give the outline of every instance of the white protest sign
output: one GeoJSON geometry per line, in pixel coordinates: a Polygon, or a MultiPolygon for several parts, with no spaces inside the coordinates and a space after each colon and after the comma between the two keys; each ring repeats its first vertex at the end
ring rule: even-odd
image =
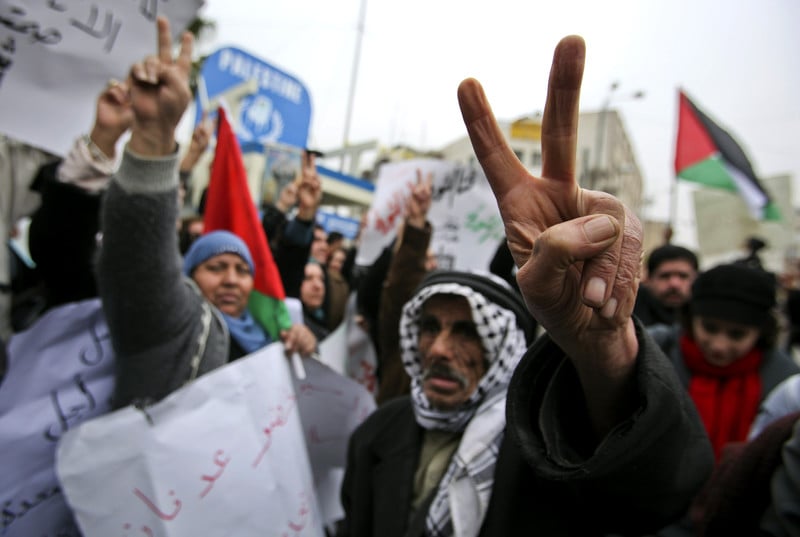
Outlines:
{"type": "Polygon", "coordinates": [[[356,308],[355,293],[351,293],[348,299],[344,320],[340,325],[319,344],[320,352],[319,360],[340,374],[353,379],[360,384],[371,394],[375,396],[377,392],[377,356],[369,335],[356,321],[356,308]]]}
{"type": "Polygon", "coordinates": [[[156,15],[167,15],[176,36],[192,21],[202,4],[202,0],[106,0],[102,2],[86,0],[0,0],[0,131],[11,137],[60,155],[66,154],[74,138],[90,129],[94,116],[96,96],[101,92],[110,78],[124,80],[132,63],[156,52],[156,15]]]}
{"type": "Polygon", "coordinates": [[[374,398],[361,384],[340,374],[317,360],[307,359],[305,363],[306,379],[295,379],[294,386],[314,478],[318,501],[326,524],[343,518],[344,512],[340,502],[340,491],[346,463],[347,446],[351,433],[376,407],[374,398]]]}
{"type": "Polygon", "coordinates": [[[52,309],[34,323],[28,330],[14,335],[8,345],[8,370],[0,388],[0,444],[3,456],[0,460],[0,505],[2,509],[0,536],[13,537],[79,535],[72,514],[65,501],[55,473],[55,456],[57,443],[66,431],[89,419],[109,411],[114,382],[114,357],[99,300],[95,299],[52,309]]]}
{"type": "Polygon", "coordinates": [[[85,537],[105,537],[113,535],[157,535],[161,537],[199,535],[206,537],[235,535],[239,537],[297,536],[323,536],[323,532],[297,404],[282,344],[275,343],[253,354],[204,375],[144,410],[128,407],[85,423],[65,434],[57,451],[57,472],[65,494],[85,537]]]}
{"type": "Polygon", "coordinates": [[[499,244],[504,238],[504,228],[496,202],[482,169],[442,160],[425,159],[396,162],[381,166],[372,202],[363,231],[356,262],[361,265],[369,265],[379,256],[382,249],[391,243],[403,218],[406,201],[417,178],[417,169],[421,172],[423,178],[433,174],[432,203],[427,217],[432,227],[431,247],[436,256],[440,268],[464,270],[486,270],[499,244]]]}

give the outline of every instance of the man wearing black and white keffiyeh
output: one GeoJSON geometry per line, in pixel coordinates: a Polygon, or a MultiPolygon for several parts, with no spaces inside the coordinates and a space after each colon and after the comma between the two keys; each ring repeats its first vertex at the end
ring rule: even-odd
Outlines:
{"type": "Polygon", "coordinates": [[[531,175],[514,153],[496,121],[479,82],[465,79],[458,88],[458,100],[472,146],[495,196],[517,271],[520,297],[498,283],[474,273],[448,271],[428,273],[405,308],[399,326],[403,363],[411,378],[411,394],[386,401],[355,430],[350,439],[341,497],[345,515],[337,531],[341,537],[491,537],[511,535],[560,536],[647,535],[681,517],[714,466],[713,454],[702,423],[669,361],[632,314],[640,277],[643,231],[639,220],[611,194],[580,188],[576,178],[580,88],[586,51],[582,38],[568,35],[555,48],[542,124],[542,176],[531,175]],[[546,332],[526,350],[532,317],[546,332]]]}
{"type": "MultiPolygon", "coordinates": [[[[622,428],[636,432],[621,442],[601,442],[610,447],[601,455],[584,459],[583,446],[594,444],[573,430],[590,427],[585,413],[578,410],[583,399],[568,400],[577,382],[568,362],[545,336],[526,354],[535,326],[519,294],[501,279],[483,273],[440,270],[429,273],[404,307],[399,328],[403,363],[411,381],[411,394],[386,402],[355,431],[351,439],[342,497],[347,516],[339,534],[359,536],[452,536],[505,535],[529,520],[529,512],[557,513],[580,500],[583,491],[565,493],[561,484],[544,484],[525,464],[524,457],[547,460],[537,468],[553,480],[574,481],[592,491],[597,484],[585,478],[595,471],[613,483],[613,473],[606,475],[619,461],[627,460],[633,470],[641,457],[664,457],[670,450],[679,453],[671,438],[661,448],[640,452],[641,444],[660,432],[650,420],[670,419],[659,405],[622,428]],[[534,389],[539,388],[541,398],[514,410],[534,389]],[[532,422],[535,437],[528,439],[517,430],[532,422]],[[508,416],[521,415],[509,432],[506,421],[508,397],[508,416]],[[527,509],[523,501],[531,496],[538,499],[527,509]],[[563,503],[556,508],[549,505],[558,498],[563,503]],[[541,354],[557,357],[541,361],[541,354]]],[[[694,458],[689,465],[703,473],[706,442],[696,422],[689,421],[694,440],[682,440],[694,458]]],[[[598,522],[591,517],[569,519],[564,512],[562,523],[581,536],[598,522]]],[[[657,386],[666,398],[681,395],[677,382],[670,387],[657,386]]],[[[646,527],[665,516],[656,510],[651,521],[635,522],[646,527]]],[[[602,512],[605,502],[592,499],[592,508],[602,512]]],[[[663,507],[669,513],[673,502],[664,502],[663,507]]],[[[669,371],[666,360],[659,367],[669,371]]],[[[625,527],[611,524],[615,531],[625,527]]],[[[648,471],[638,470],[643,479],[648,471]]]]}
{"type": "Polygon", "coordinates": [[[363,422],[351,436],[341,498],[345,514],[338,535],[354,537],[489,537],[513,535],[552,536],[646,535],[681,517],[713,468],[713,455],[703,425],[667,358],[632,315],[639,279],[643,232],[639,220],[612,195],[580,188],[575,177],[579,96],[585,53],[583,39],[570,35],[556,47],[542,122],[543,176],[533,177],[518,160],[497,124],[480,85],[472,78],[460,83],[458,98],[473,148],[499,205],[510,250],[519,269],[517,276],[521,297],[489,278],[470,272],[438,271],[428,274],[404,308],[399,328],[403,363],[411,379],[411,394],[387,401],[363,422]],[[546,333],[528,348],[530,319],[535,318],[546,333]]]}
{"type": "MultiPolygon", "coordinates": [[[[424,281],[422,289],[405,305],[400,328],[403,363],[410,378],[412,403],[417,423],[427,431],[440,431],[439,435],[424,434],[422,452],[437,438],[448,433],[455,444],[450,444],[455,450],[444,475],[440,480],[426,519],[427,532],[432,535],[447,535],[464,533],[476,534],[487,510],[494,478],[495,465],[505,427],[505,406],[507,386],[513,371],[527,346],[526,331],[531,335],[530,323],[526,326],[526,315],[520,315],[520,328],[515,314],[509,307],[515,304],[515,292],[508,288],[506,295],[498,291],[494,302],[461,281],[480,282],[479,275],[453,274],[439,274],[424,281]],[[463,318],[468,320],[469,328],[461,328],[454,322],[450,330],[456,343],[448,348],[429,341],[447,330],[432,315],[438,301],[445,301],[450,312],[461,310],[463,318]],[[469,344],[458,341],[471,338],[475,350],[483,354],[474,366],[483,372],[473,392],[459,390],[459,372],[468,367],[465,349],[469,344]],[[450,391],[460,392],[465,400],[456,403],[442,401],[442,394],[449,395],[450,391]],[[451,515],[451,509],[458,509],[458,516],[451,515]]],[[[416,504],[431,491],[415,486],[416,504]]],[[[418,468],[417,474],[432,471],[430,466],[418,468]]],[[[497,285],[502,287],[505,282],[496,279],[497,285]]]]}

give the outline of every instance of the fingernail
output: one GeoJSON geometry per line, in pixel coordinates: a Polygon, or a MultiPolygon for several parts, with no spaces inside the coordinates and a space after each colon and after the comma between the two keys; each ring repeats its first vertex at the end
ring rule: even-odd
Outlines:
{"type": "Polygon", "coordinates": [[[584,293],[584,299],[589,302],[599,304],[603,301],[606,289],[606,284],[604,280],[598,277],[594,277],[589,280],[586,286],[584,293]]]}
{"type": "Polygon", "coordinates": [[[594,243],[604,241],[612,237],[616,234],[616,230],[611,218],[607,216],[595,218],[584,224],[584,229],[588,239],[594,243]]]}
{"type": "Polygon", "coordinates": [[[612,297],[608,301],[603,308],[599,311],[601,316],[608,319],[613,318],[616,312],[618,303],[616,299],[612,297]]]}

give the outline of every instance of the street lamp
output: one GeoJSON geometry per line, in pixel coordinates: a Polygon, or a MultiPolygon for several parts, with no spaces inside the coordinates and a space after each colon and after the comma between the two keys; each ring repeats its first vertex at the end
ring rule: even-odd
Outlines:
{"type": "Polygon", "coordinates": [[[611,84],[607,95],[600,110],[596,127],[595,160],[595,165],[593,170],[589,177],[589,188],[594,189],[603,169],[603,158],[602,160],[603,148],[607,129],[606,125],[607,121],[607,116],[612,100],[631,100],[640,99],[645,96],[645,92],[641,90],[625,95],[620,98],[614,99],[615,93],[619,86],[619,82],[616,81],[611,84]]]}

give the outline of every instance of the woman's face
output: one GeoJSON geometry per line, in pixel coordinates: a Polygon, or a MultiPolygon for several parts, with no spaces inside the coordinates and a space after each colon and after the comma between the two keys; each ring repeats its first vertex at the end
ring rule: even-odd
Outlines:
{"type": "Polygon", "coordinates": [[[343,266],[346,258],[346,253],[342,249],[337,249],[330,254],[328,269],[337,272],[341,272],[343,266]]]}
{"type": "Polygon", "coordinates": [[[193,272],[192,277],[205,297],[221,311],[229,316],[238,318],[244,313],[253,287],[253,276],[248,265],[240,256],[230,253],[225,253],[210,258],[198,265],[193,272]]]}
{"type": "Polygon", "coordinates": [[[308,263],[305,267],[304,278],[300,290],[300,297],[303,304],[308,308],[313,310],[322,306],[325,298],[325,285],[324,274],[320,265],[316,263],[308,263]]]}
{"type": "Polygon", "coordinates": [[[692,327],[695,341],[702,351],[707,362],[715,366],[722,367],[729,365],[741,358],[754,347],[761,333],[760,329],[756,327],[717,319],[709,317],[695,316],[692,321],[692,327]]]}

